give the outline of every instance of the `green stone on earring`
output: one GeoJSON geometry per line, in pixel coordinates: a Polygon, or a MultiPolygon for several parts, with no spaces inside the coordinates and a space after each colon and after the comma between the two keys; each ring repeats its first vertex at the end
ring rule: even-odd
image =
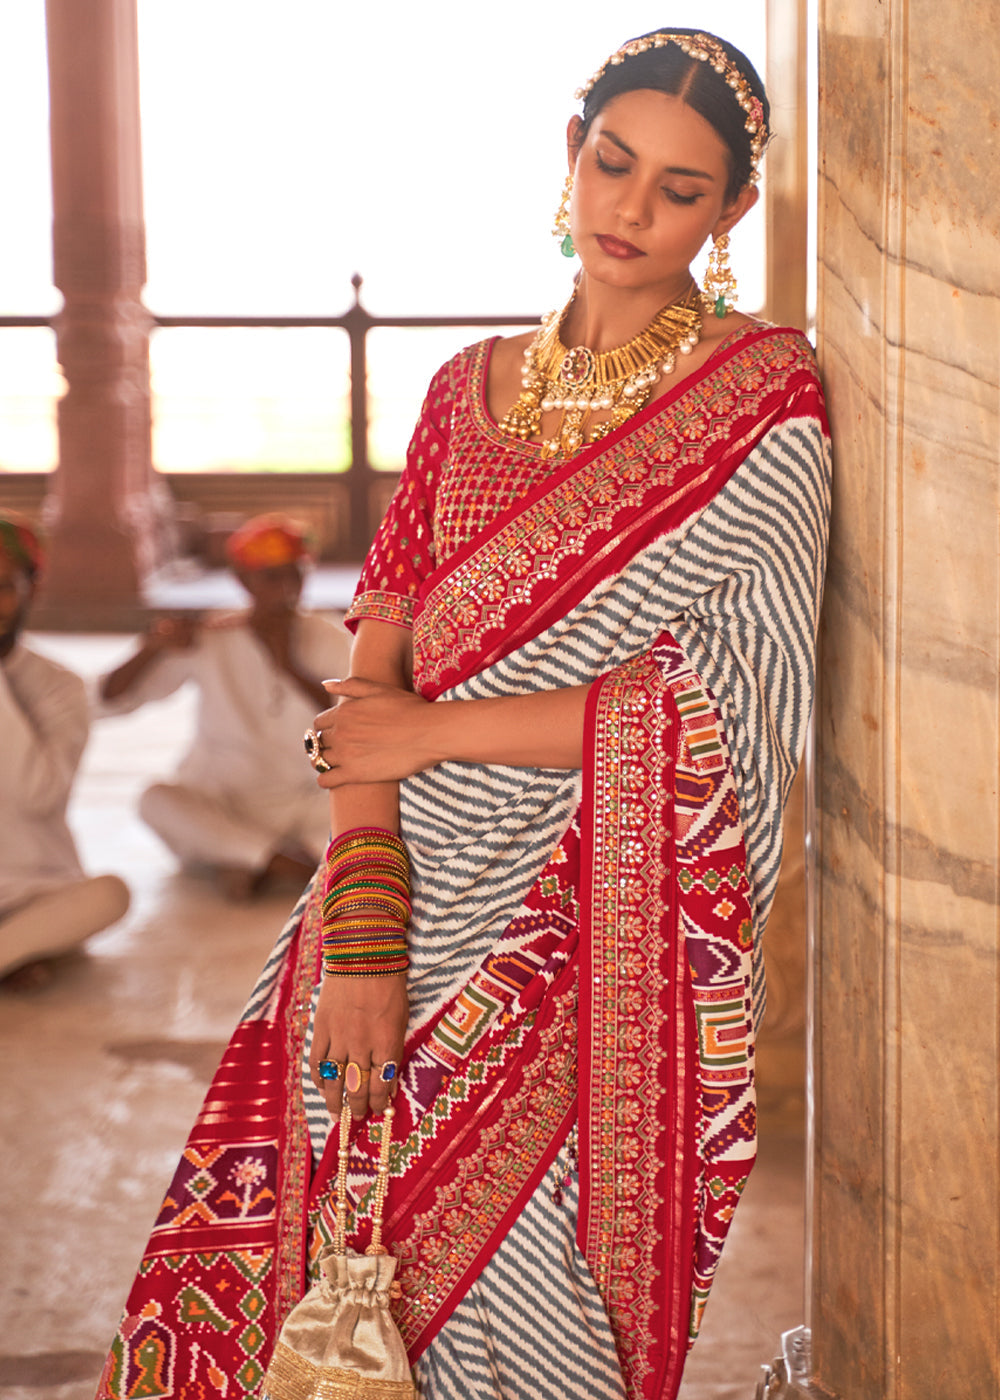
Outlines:
{"type": "Polygon", "coordinates": [[[714,305],[714,313],[717,318],[721,319],[725,318],[727,311],[727,305],[725,295],[720,294],[714,305]]]}
{"type": "Polygon", "coordinates": [[[560,244],[561,253],[568,258],[575,256],[575,249],[571,234],[567,233],[562,240],[560,244]]]}

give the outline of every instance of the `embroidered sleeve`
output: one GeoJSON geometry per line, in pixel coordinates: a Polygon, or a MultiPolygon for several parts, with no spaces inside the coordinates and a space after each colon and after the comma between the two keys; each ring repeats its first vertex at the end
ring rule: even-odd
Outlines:
{"type": "Polygon", "coordinates": [[[362,570],[356,594],[344,622],[353,631],[361,617],[371,617],[408,628],[412,626],[416,598],[422,583],[436,566],[433,535],[434,501],[440,470],[447,451],[453,395],[450,361],[437,372],[429,387],[409,448],[400,481],[378,530],[362,570]]]}

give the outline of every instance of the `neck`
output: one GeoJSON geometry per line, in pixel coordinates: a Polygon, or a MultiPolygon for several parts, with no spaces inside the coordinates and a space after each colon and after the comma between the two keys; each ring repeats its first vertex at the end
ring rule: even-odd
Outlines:
{"type": "Polygon", "coordinates": [[[585,271],[581,274],[573,304],[564,323],[562,340],[567,346],[584,345],[598,354],[625,344],[644,330],[662,308],[682,300],[692,285],[692,275],[686,270],[672,284],[663,283],[635,290],[615,288],[590,279],[585,271]]]}
{"type": "Polygon", "coordinates": [[[249,620],[254,623],[270,623],[276,625],[280,623],[289,624],[296,615],[297,609],[293,607],[280,607],[255,605],[250,608],[249,620]]]}

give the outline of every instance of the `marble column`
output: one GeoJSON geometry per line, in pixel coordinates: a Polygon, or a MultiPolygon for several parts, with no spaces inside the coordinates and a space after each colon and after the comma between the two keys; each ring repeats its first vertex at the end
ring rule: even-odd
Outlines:
{"type": "Polygon", "coordinates": [[[58,357],[68,385],[58,411],[59,465],[44,513],[51,536],[51,557],[36,618],[49,626],[126,624],[139,603],[142,576],[154,562],[156,527],[150,447],[149,316],[141,302],[145,263],[139,123],[136,0],[47,0],[54,224],[54,279],[65,300],[56,322],[58,357]]]}
{"type": "Polygon", "coordinates": [[[817,883],[814,971],[814,1109],[809,1378],[843,1400],[990,1400],[1000,1394],[1000,1162],[998,1158],[1000,825],[998,711],[1000,704],[1000,403],[1000,205],[995,190],[1000,141],[1000,44],[994,0],[947,6],[926,0],[820,0],[820,161],[818,350],[831,410],[836,457],[832,550],[823,623],[817,759],[817,883]]]}

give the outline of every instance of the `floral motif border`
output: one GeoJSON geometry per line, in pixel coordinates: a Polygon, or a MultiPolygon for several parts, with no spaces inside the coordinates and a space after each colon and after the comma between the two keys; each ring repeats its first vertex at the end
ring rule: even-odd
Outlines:
{"type": "Polygon", "coordinates": [[[416,599],[398,594],[376,590],[370,590],[355,596],[344,617],[345,625],[349,626],[364,618],[369,617],[408,629],[412,628],[416,599]]]}
{"type": "Polygon", "coordinates": [[[614,671],[598,688],[592,711],[588,752],[593,755],[587,799],[593,826],[585,883],[589,883],[589,961],[581,966],[581,1105],[589,1104],[589,1117],[580,1117],[586,1177],[581,1203],[580,1239],[612,1320],[629,1396],[646,1395],[654,1377],[651,1355],[662,1343],[663,1325],[654,1326],[655,1313],[665,1306],[669,1319],[671,1357],[685,1355],[688,1299],[677,1294],[690,1286],[690,1261],[683,1260],[683,1235],[668,1188],[673,1175],[667,1134],[676,1135],[677,1096],[670,1087],[685,1075],[683,1027],[678,1025],[677,999],[684,968],[668,862],[673,824],[671,750],[677,731],[676,711],[655,660],[648,654],[614,671]],[[665,1269],[661,1242],[666,1237],[673,1257],[665,1269]]]}
{"type": "Polygon", "coordinates": [[[311,1019],[312,997],[317,977],[322,921],[322,881],[317,878],[308,898],[297,935],[301,946],[290,961],[292,974],[284,992],[288,999],[285,1026],[285,1096],[279,1221],[276,1238],[277,1267],[274,1305],[278,1330],[302,1294],[306,1273],[306,1241],[304,1228],[312,1173],[312,1149],[302,1092],[302,1068],[305,1043],[311,1019]]]}
{"type": "MultiPolygon", "coordinates": [[[[574,984],[552,998],[549,1022],[540,1032],[534,1054],[521,1067],[518,1089],[504,1094],[498,1115],[480,1134],[474,1151],[465,1151],[452,1162],[453,1175],[435,1188],[432,1207],[414,1215],[408,1236],[392,1239],[393,1253],[398,1257],[402,1298],[393,1311],[412,1359],[427,1345],[450,1312],[452,1303],[466,1279],[472,1276],[485,1260],[484,1247],[511,1216],[512,1205],[527,1193],[565,1131],[576,1102],[576,989],[574,984]]],[[[514,1038],[522,1040],[521,1028],[517,1028],[514,1038]]]]}
{"type": "Polygon", "coordinates": [[[541,496],[496,529],[484,544],[464,556],[428,592],[414,622],[414,648],[419,660],[421,688],[434,687],[469,656],[487,653],[490,637],[508,635],[515,615],[530,611],[537,588],[544,587],[546,599],[565,573],[577,573],[580,559],[606,556],[652,502],[657,518],[708,479],[723,461],[738,460],[767,427],[765,408],[770,399],[776,412],[793,382],[818,387],[817,372],[806,342],[796,332],[767,330],[735,343],[728,355],[675,398],[639,417],[559,472],[541,496]]]}

